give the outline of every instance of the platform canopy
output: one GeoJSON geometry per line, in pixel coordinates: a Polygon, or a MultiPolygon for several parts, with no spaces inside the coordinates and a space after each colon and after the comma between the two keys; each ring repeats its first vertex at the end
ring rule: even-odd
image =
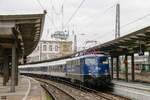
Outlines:
{"type": "Polygon", "coordinates": [[[4,52],[8,52],[9,55],[9,49],[11,53],[12,44],[15,40],[17,43],[18,53],[24,56],[26,56],[30,54],[35,48],[41,36],[44,24],[45,14],[46,14],[45,12],[42,14],[31,14],[13,15],[0,15],[0,57],[2,57],[3,53],[4,52]]]}
{"type": "Polygon", "coordinates": [[[122,55],[136,53],[142,54],[145,51],[150,51],[150,26],[143,28],[139,30],[128,34],[119,38],[115,39],[111,41],[109,41],[103,44],[98,45],[88,49],[78,52],[76,53],[81,53],[82,55],[83,51],[85,53],[95,53],[93,52],[105,53],[113,56],[122,55]]]}

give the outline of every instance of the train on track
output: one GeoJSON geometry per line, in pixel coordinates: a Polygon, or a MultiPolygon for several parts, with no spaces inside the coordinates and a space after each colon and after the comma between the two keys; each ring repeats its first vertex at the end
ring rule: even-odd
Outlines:
{"type": "Polygon", "coordinates": [[[81,84],[88,87],[92,88],[101,89],[104,87],[105,87],[111,83],[110,73],[109,69],[108,58],[106,55],[100,54],[89,54],[91,55],[86,55],[75,57],[65,59],[54,61],[45,62],[41,63],[33,64],[20,65],[19,68],[20,73],[26,75],[31,75],[40,77],[45,78],[55,78],[64,79],[71,82],[78,84],[81,84]]]}

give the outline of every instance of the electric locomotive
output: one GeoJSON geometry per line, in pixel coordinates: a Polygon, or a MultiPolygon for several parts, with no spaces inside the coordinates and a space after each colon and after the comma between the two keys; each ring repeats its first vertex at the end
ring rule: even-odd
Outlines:
{"type": "Polygon", "coordinates": [[[76,83],[80,83],[88,87],[98,89],[100,87],[102,90],[102,87],[105,87],[110,84],[111,79],[110,76],[108,60],[108,57],[104,55],[100,54],[102,55],[98,54],[100,55],[85,55],[80,57],[76,57],[71,59],[67,61],[66,62],[66,77],[71,79],[72,81],[76,83]]]}

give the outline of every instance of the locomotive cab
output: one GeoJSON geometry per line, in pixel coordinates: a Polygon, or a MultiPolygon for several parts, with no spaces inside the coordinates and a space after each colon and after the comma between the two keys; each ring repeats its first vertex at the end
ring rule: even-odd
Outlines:
{"type": "Polygon", "coordinates": [[[105,87],[105,85],[109,84],[111,79],[110,76],[109,70],[108,57],[104,55],[98,56],[94,55],[96,56],[88,57],[84,58],[85,61],[83,69],[84,73],[84,84],[89,87],[92,88],[105,87]]]}

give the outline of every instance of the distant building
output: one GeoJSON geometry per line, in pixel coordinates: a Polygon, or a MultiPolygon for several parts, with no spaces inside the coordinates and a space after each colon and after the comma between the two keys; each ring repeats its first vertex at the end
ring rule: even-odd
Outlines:
{"type": "Polygon", "coordinates": [[[32,54],[27,57],[27,62],[31,62],[40,61],[44,60],[51,59],[67,55],[68,54],[69,54],[73,53],[72,46],[72,41],[40,41],[38,44],[38,45],[34,51],[33,50],[32,54]]]}

